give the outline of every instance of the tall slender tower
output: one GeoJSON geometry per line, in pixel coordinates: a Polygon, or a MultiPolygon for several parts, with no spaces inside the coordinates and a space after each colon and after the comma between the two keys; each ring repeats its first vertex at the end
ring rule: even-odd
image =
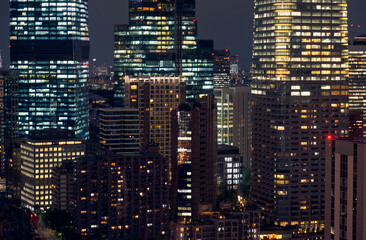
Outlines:
{"type": "Polygon", "coordinates": [[[215,209],[217,192],[216,189],[216,178],[215,173],[217,157],[217,114],[215,98],[212,94],[211,96],[204,96],[198,99],[191,105],[186,103],[182,104],[176,109],[172,111],[172,136],[171,140],[172,168],[172,191],[171,198],[173,219],[177,223],[182,224],[186,224],[198,219],[200,214],[206,210],[211,210],[215,209]]]}
{"type": "Polygon", "coordinates": [[[254,201],[262,208],[265,217],[274,224],[284,226],[293,225],[304,231],[319,231],[324,225],[325,138],[347,134],[347,101],[348,89],[346,78],[348,74],[347,63],[347,48],[348,42],[347,31],[347,0],[324,1],[320,0],[256,0],[254,18],[253,73],[253,111],[252,115],[253,131],[253,189],[252,193],[254,201]]]}
{"type": "Polygon", "coordinates": [[[27,0],[10,0],[10,33],[11,55],[11,69],[19,72],[19,132],[21,136],[27,135],[32,130],[40,130],[48,128],[56,128],[73,130],[78,138],[87,139],[89,135],[88,124],[88,105],[87,90],[89,47],[88,20],[88,0],[45,0],[41,1],[27,0]]]}

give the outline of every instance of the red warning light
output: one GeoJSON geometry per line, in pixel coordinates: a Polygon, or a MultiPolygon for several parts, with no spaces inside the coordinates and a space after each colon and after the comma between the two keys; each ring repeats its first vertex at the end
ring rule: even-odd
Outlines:
{"type": "Polygon", "coordinates": [[[327,138],[329,140],[333,139],[333,136],[332,135],[328,135],[327,138]]]}

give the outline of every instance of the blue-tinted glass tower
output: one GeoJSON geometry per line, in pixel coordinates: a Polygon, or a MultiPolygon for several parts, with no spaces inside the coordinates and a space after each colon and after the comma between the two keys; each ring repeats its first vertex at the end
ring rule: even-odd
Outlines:
{"type": "Polygon", "coordinates": [[[83,139],[87,139],[89,135],[88,128],[88,89],[87,85],[88,71],[89,45],[88,22],[88,0],[10,0],[10,33],[11,55],[11,68],[19,72],[19,136],[27,135],[32,130],[40,130],[50,128],[57,128],[75,131],[76,136],[83,139]]]}
{"type": "Polygon", "coordinates": [[[124,106],[125,91],[124,84],[126,76],[184,76],[187,89],[187,99],[192,102],[201,95],[213,94],[213,41],[207,41],[197,40],[197,23],[195,15],[195,0],[158,0],[154,1],[146,0],[129,0],[129,25],[116,25],[114,31],[115,98],[115,106],[124,106]]]}

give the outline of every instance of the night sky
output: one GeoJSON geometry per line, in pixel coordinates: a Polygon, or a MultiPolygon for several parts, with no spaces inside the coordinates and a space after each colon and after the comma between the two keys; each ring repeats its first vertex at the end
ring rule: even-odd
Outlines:
{"type": "MultiPolygon", "coordinates": [[[[232,54],[238,54],[240,57],[240,65],[246,66],[250,66],[251,56],[251,48],[253,8],[253,1],[249,0],[197,0],[197,8],[198,28],[199,38],[206,39],[214,39],[216,49],[230,49],[232,54]]],[[[126,24],[128,13],[127,4],[128,0],[89,0],[89,24],[91,40],[91,58],[97,58],[99,63],[113,63],[113,24],[126,24]]],[[[8,20],[9,16],[8,12],[9,0],[0,0],[0,47],[3,51],[3,58],[5,63],[9,65],[8,36],[8,20]]],[[[361,25],[361,31],[366,33],[366,18],[365,14],[366,4],[366,0],[349,0],[349,10],[350,24],[361,25]]]]}

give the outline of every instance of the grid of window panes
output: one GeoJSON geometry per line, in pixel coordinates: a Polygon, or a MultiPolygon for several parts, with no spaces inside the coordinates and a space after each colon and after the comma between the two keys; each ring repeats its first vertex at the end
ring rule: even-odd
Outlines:
{"type": "MultiPolygon", "coordinates": [[[[366,77],[366,37],[352,37],[350,42],[349,49],[349,107],[350,111],[360,112],[362,121],[362,126],[363,132],[363,136],[366,137],[366,87],[365,83],[366,77]]],[[[350,125],[351,129],[354,126],[350,125]]]]}
{"type": "Polygon", "coordinates": [[[80,40],[89,41],[88,26],[88,4],[86,0],[10,0],[10,40],[17,40],[80,40]]]}
{"type": "Polygon", "coordinates": [[[174,13],[171,9],[173,8],[173,2],[170,0],[158,1],[130,1],[129,6],[129,25],[115,25],[115,46],[114,53],[115,75],[115,104],[120,106],[124,104],[124,86],[125,76],[129,75],[136,76],[174,76],[175,69],[173,52],[174,46],[174,13]]]}
{"type": "Polygon", "coordinates": [[[281,226],[298,225],[304,233],[320,231],[323,227],[324,212],[323,208],[324,204],[325,140],[327,136],[343,136],[347,134],[348,116],[348,86],[346,81],[348,73],[348,31],[347,0],[255,0],[254,24],[252,104],[253,139],[252,143],[253,201],[261,207],[266,218],[281,226]]]}
{"type": "Polygon", "coordinates": [[[304,0],[300,2],[296,0],[255,0],[254,36],[253,59],[253,80],[296,81],[314,81],[345,80],[348,38],[347,11],[347,4],[346,0],[304,0]]]}
{"type": "Polygon", "coordinates": [[[19,75],[19,132],[27,134],[32,130],[39,130],[56,127],[62,129],[75,130],[75,134],[85,139],[88,135],[88,111],[87,86],[88,67],[85,63],[81,63],[77,61],[19,61],[12,64],[12,68],[18,71],[19,75]]]}
{"type": "Polygon", "coordinates": [[[182,75],[186,77],[188,99],[195,99],[201,94],[207,94],[212,93],[213,89],[212,74],[212,51],[202,50],[198,49],[197,38],[197,23],[195,17],[195,0],[180,0],[175,2],[170,0],[158,1],[151,1],[144,0],[140,1],[130,1],[130,8],[129,25],[115,25],[114,42],[115,88],[115,106],[124,106],[125,91],[124,87],[125,77],[131,75],[136,77],[141,76],[175,76],[182,75]]]}
{"type": "Polygon", "coordinates": [[[78,138],[88,139],[88,112],[87,83],[89,68],[88,64],[89,52],[88,13],[88,4],[86,0],[38,0],[32,1],[10,0],[10,33],[11,55],[11,69],[19,71],[19,135],[26,135],[32,130],[39,130],[49,128],[56,128],[74,130],[78,138]]]}
{"type": "Polygon", "coordinates": [[[52,142],[26,142],[21,145],[21,156],[22,162],[21,171],[23,183],[21,193],[21,198],[23,206],[34,210],[37,205],[42,209],[46,209],[52,205],[52,185],[51,180],[52,174],[52,170],[57,167],[61,166],[62,162],[75,160],[77,158],[84,156],[84,146],[81,141],[66,141],[62,142],[56,142],[52,144],[52,142]]]}

